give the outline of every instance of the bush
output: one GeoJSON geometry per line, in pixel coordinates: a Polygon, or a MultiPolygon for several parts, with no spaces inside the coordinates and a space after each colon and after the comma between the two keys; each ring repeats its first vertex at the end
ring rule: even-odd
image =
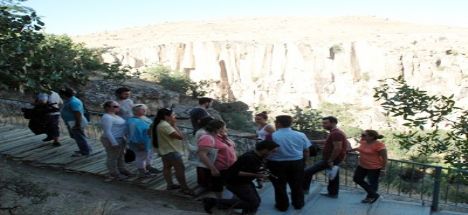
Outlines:
{"type": "Polygon", "coordinates": [[[327,133],[322,129],[321,122],[321,112],[315,109],[309,108],[301,108],[297,106],[296,107],[288,111],[294,120],[293,125],[293,129],[300,131],[306,134],[308,138],[313,139],[322,139],[326,138],[327,133]]]}
{"type": "Polygon", "coordinates": [[[403,76],[398,76],[400,77],[383,80],[380,86],[375,88],[375,92],[374,96],[377,101],[382,101],[381,105],[385,111],[386,115],[402,119],[406,130],[393,135],[403,149],[416,149],[418,157],[424,156],[431,157],[442,155],[446,164],[462,169],[467,169],[468,151],[468,110],[457,107],[454,100],[454,96],[430,95],[426,92],[408,85],[403,76]]]}
{"type": "Polygon", "coordinates": [[[148,74],[163,87],[168,90],[174,91],[183,94],[189,95],[195,98],[202,97],[209,93],[208,89],[212,82],[210,81],[206,81],[194,82],[189,79],[186,75],[180,72],[171,70],[170,68],[161,65],[157,65],[159,66],[147,68],[144,72],[148,74]]]}
{"type": "Polygon", "coordinates": [[[363,130],[356,125],[355,124],[357,120],[353,112],[360,110],[354,106],[350,104],[341,104],[327,103],[325,102],[320,105],[319,110],[326,116],[335,116],[338,120],[339,124],[338,125],[346,134],[348,137],[359,138],[363,130]]]}
{"type": "Polygon", "coordinates": [[[104,63],[101,57],[102,51],[97,49],[87,49],[83,44],[75,43],[67,36],[45,35],[39,32],[42,28],[44,24],[32,9],[20,5],[20,1],[2,1],[2,6],[0,6],[0,72],[0,88],[7,89],[17,90],[22,92],[27,91],[43,91],[57,88],[65,84],[77,86],[82,86],[86,84],[89,77],[93,75],[98,71],[102,71],[105,77],[113,80],[124,81],[127,77],[128,67],[122,67],[120,63],[116,62],[111,64],[104,63]]]}

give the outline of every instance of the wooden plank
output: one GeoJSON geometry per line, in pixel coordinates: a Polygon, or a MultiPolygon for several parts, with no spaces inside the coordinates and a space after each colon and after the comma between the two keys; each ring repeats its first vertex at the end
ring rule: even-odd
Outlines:
{"type": "Polygon", "coordinates": [[[0,133],[7,132],[14,129],[19,129],[15,126],[10,125],[6,124],[7,125],[3,124],[5,125],[0,125],[0,133]]]}
{"type": "Polygon", "coordinates": [[[22,160],[28,160],[24,158],[32,155],[33,154],[48,150],[52,147],[50,143],[43,143],[39,145],[34,145],[34,143],[30,145],[32,146],[26,146],[19,149],[14,153],[10,153],[13,157],[20,158],[22,158],[22,160]]]}
{"type": "Polygon", "coordinates": [[[23,145],[21,141],[20,143],[21,145],[16,147],[12,147],[9,149],[1,152],[4,154],[8,154],[15,157],[21,157],[22,152],[23,153],[26,153],[32,150],[50,145],[50,143],[44,143],[41,141],[37,139],[32,140],[34,141],[27,142],[24,144],[23,145]],[[41,142],[39,142],[35,141],[37,140],[41,142]]]}
{"type": "Polygon", "coordinates": [[[15,137],[19,137],[23,136],[27,134],[35,134],[32,131],[24,129],[12,129],[14,130],[5,131],[0,133],[0,139],[7,139],[15,137]]]}
{"type": "Polygon", "coordinates": [[[100,162],[105,162],[106,154],[101,151],[102,152],[89,156],[89,157],[78,160],[66,166],[67,169],[79,171],[79,170],[88,167],[86,166],[91,166],[96,164],[100,162]]]}
{"type": "Polygon", "coordinates": [[[16,148],[21,147],[25,145],[30,145],[33,141],[33,144],[37,144],[37,142],[43,143],[40,138],[34,135],[28,137],[17,139],[11,139],[0,143],[0,152],[5,152],[16,148]]]}

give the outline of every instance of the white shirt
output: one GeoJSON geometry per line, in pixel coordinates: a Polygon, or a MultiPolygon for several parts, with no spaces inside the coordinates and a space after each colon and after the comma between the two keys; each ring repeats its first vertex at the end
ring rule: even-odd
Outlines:
{"type": "Polygon", "coordinates": [[[120,111],[116,114],[118,115],[125,119],[127,119],[133,117],[133,110],[132,110],[134,103],[131,99],[127,98],[128,99],[120,100],[116,101],[118,102],[120,106],[120,111]]]}
{"type": "Polygon", "coordinates": [[[268,126],[271,126],[267,124],[268,125],[266,125],[261,128],[257,128],[256,132],[257,134],[257,138],[260,140],[266,140],[267,135],[271,134],[269,132],[265,130],[268,126]]]}
{"type": "Polygon", "coordinates": [[[116,139],[125,137],[127,133],[127,129],[126,122],[122,117],[115,115],[107,114],[107,113],[102,116],[100,123],[104,133],[103,136],[114,146],[118,145],[119,144],[116,139]]]}
{"type": "MultiPolygon", "coordinates": [[[[59,94],[53,91],[51,91],[50,94],[44,93],[39,93],[37,97],[38,100],[42,102],[46,102],[49,104],[54,104],[50,106],[57,108],[58,110],[60,107],[63,103],[63,101],[59,95],[59,94]]],[[[60,115],[60,111],[59,110],[57,112],[49,113],[49,115],[60,115]]]]}

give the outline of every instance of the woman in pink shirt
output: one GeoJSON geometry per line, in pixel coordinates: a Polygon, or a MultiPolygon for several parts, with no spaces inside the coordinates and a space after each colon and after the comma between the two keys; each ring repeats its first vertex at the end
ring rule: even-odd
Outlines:
{"type": "Polygon", "coordinates": [[[208,134],[201,136],[198,142],[198,155],[202,163],[207,167],[206,170],[209,175],[211,175],[211,190],[216,193],[217,198],[221,198],[224,184],[223,176],[225,172],[237,159],[235,148],[235,143],[228,138],[226,131],[225,123],[219,120],[212,120],[205,128],[208,134]],[[212,153],[213,149],[218,151],[215,160],[210,160],[210,153],[212,153]]]}
{"type": "Polygon", "coordinates": [[[365,130],[362,135],[359,148],[353,149],[359,151],[359,165],[356,169],[354,174],[353,181],[361,186],[367,193],[367,197],[361,203],[374,203],[380,196],[377,192],[380,173],[381,171],[385,171],[385,167],[387,163],[387,151],[384,143],[378,140],[384,137],[374,130],[365,130]],[[367,177],[367,182],[363,179],[367,177]]]}

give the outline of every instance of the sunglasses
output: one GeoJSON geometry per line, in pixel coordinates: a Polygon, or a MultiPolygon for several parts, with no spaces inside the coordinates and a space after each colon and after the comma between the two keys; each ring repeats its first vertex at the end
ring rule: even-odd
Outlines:
{"type": "Polygon", "coordinates": [[[120,108],[120,106],[111,106],[114,108],[120,108]]]}
{"type": "Polygon", "coordinates": [[[361,134],[361,137],[369,136],[367,134],[361,134]]]}

